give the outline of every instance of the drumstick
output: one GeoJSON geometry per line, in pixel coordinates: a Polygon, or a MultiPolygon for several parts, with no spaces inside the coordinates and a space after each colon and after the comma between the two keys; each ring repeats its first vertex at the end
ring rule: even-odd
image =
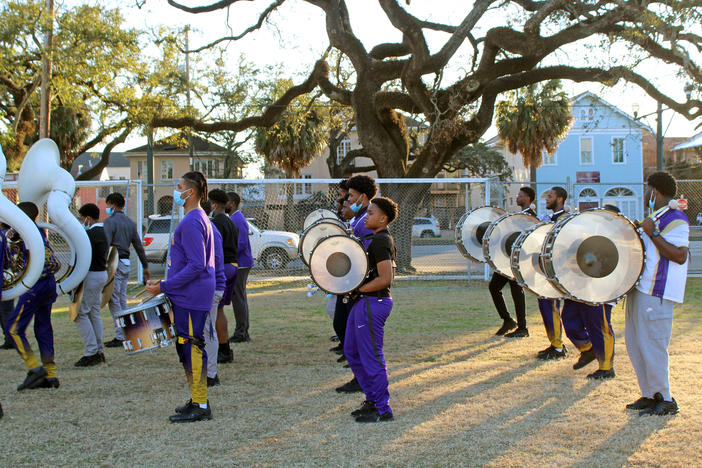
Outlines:
{"type": "Polygon", "coordinates": [[[147,290],[145,287],[143,290],[142,290],[134,296],[133,295],[132,299],[135,299],[141,296],[148,291],[147,290]]]}

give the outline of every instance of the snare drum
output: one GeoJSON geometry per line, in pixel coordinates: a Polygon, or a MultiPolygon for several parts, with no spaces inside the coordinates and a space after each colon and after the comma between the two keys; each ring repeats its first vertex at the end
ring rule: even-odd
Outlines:
{"type": "Polygon", "coordinates": [[[121,311],[116,318],[117,324],[123,331],[125,338],[123,345],[127,354],[134,354],[144,351],[168,346],[176,340],[176,333],[174,325],[172,306],[164,294],[159,294],[137,306],[121,311]]]}
{"type": "Polygon", "coordinates": [[[328,236],[338,234],[343,235],[347,235],[347,229],[343,222],[336,219],[320,219],[311,225],[301,236],[298,249],[301,258],[304,264],[309,266],[309,261],[311,254],[317,243],[321,239],[328,236]]]}
{"type": "Polygon", "coordinates": [[[339,219],[335,213],[329,210],[325,209],[316,209],[307,215],[303,223],[303,230],[307,230],[311,225],[320,220],[325,219],[330,219],[339,221],[339,219]]]}
{"type": "Polygon", "coordinates": [[[309,266],[313,281],[325,292],[339,295],[348,293],[359,287],[367,276],[369,267],[367,255],[361,242],[357,238],[344,235],[331,235],[320,240],[311,253],[309,266]]]}

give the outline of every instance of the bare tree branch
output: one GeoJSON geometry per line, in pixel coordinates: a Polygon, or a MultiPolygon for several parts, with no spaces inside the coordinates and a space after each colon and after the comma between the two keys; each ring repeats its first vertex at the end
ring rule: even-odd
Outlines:
{"type": "Polygon", "coordinates": [[[183,11],[196,14],[210,12],[225,8],[237,2],[242,1],[255,1],[253,0],[221,0],[217,2],[207,5],[196,7],[189,7],[177,2],[173,0],[168,0],[169,5],[183,11]]]}

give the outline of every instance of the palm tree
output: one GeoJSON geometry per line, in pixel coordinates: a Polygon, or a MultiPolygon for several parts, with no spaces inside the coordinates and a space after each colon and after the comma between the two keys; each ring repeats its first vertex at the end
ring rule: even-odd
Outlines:
{"type": "MultiPolygon", "coordinates": [[[[313,98],[302,96],[288,106],[276,124],[269,128],[257,128],[255,138],[255,150],[264,157],[266,165],[276,167],[285,173],[286,178],[298,178],[301,170],[312,162],[323,150],[327,143],[327,130],[323,116],[313,98]]],[[[294,217],[293,206],[293,185],[288,183],[286,187],[287,201],[284,217],[285,230],[293,230],[294,217]]],[[[292,86],[291,80],[280,80],[273,83],[267,101],[272,102],[278,98],[284,90],[292,86]]]]}
{"type": "Polygon", "coordinates": [[[497,103],[496,108],[496,124],[500,138],[507,143],[509,151],[515,154],[518,152],[522,154],[524,165],[530,169],[530,178],[533,185],[536,181],[536,170],[541,165],[543,151],[553,154],[561,140],[567,135],[573,120],[568,96],[562,89],[560,80],[552,80],[542,84],[534,84],[522,89],[509,92],[506,99],[497,103]]]}

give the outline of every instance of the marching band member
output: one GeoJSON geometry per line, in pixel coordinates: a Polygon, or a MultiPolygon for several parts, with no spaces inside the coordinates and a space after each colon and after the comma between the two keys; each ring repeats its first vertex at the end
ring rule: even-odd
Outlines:
{"type": "Polygon", "coordinates": [[[86,227],[92,250],[92,258],[90,268],[83,282],[83,294],[80,306],[75,322],[84,343],[84,355],[75,363],[75,367],[84,367],[93,366],[105,361],[103,350],[103,324],[100,314],[102,298],[102,290],[108,279],[107,266],[107,242],[102,223],[99,223],[100,211],[97,205],[89,203],[82,206],[79,210],[82,224],[86,227]]]}
{"type": "MultiPolygon", "coordinates": [[[[541,351],[537,355],[538,358],[544,360],[560,359],[565,357],[567,352],[566,348],[562,340],[562,327],[560,313],[560,301],[551,299],[543,299],[539,298],[538,303],[539,309],[542,317],[548,338],[551,343],[549,347],[541,351]]],[[[561,187],[553,187],[548,193],[546,197],[546,208],[552,211],[552,215],[541,221],[555,221],[565,214],[564,204],[567,198],[567,191],[561,187]]]]}
{"type": "Polygon", "coordinates": [[[670,203],[677,191],[676,180],[668,172],[657,172],[648,177],[644,198],[648,203],[651,213],[639,225],[644,232],[645,258],[644,270],[637,287],[628,294],[626,302],[625,336],[627,350],[636,374],[642,397],[628,405],[626,409],[641,410],[641,414],[662,415],[678,413],[678,406],[670,391],[668,360],[668,351],[672,330],[674,304],[683,302],[688,267],[689,231],[689,221],[682,211],[672,207],[670,203]]]}
{"type": "MultiPolygon", "coordinates": [[[[18,386],[17,391],[39,388],[58,388],[60,384],[56,376],[56,368],[54,360],[54,343],[53,330],[51,322],[51,308],[57,297],[54,275],[60,268],[60,263],[55,256],[49,244],[45,230],[39,229],[45,246],[45,257],[44,268],[39,279],[32,288],[21,296],[13,312],[5,324],[15,347],[23,359],[29,370],[23,383],[18,386]],[[26,336],[26,329],[34,316],[34,331],[40,353],[41,365],[32,351],[26,336]]],[[[17,205],[30,219],[36,222],[38,214],[38,207],[32,202],[22,202],[17,205]]]]}
{"type": "Polygon", "coordinates": [[[364,219],[365,227],[373,232],[367,248],[369,267],[369,274],[358,289],[359,298],[353,303],[346,330],[344,349],[350,367],[365,394],[365,400],[360,408],[351,413],[358,422],[375,422],[393,420],[393,414],[389,404],[388,379],[387,369],[383,353],[384,325],[391,312],[393,303],[390,290],[394,275],[394,265],[396,254],[393,238],[386,228],[397,216],[397,204],[388,198],[380,197],[373,199],[367,209],[364,219]]]}
{"type": "MultiPolygon", "coordinates": [[[[489,288],[494,304],[499,316],[503,319],[503,324],[499,330],[494,334],[499,335],[504,335],[509,338],[522,337],[528,337],[529,335],[526,325],[526,311],[524,291],[518,283],[503,276],[495,271],[489,284],[489,288]],[[504,287],[509,282],[512,297],[515,307],[516,323],[511,317],[508,311],[501,291],[504,287]],[[515,332],[506,333],[515,328],[515,332]]],[[[520,212],[537,217],[531,206],[535,198],[535,191],[530,187],[526,186],[519,189],[519,191],[516,199],[517,205],[523,210],[520,212]]]]}
{"type": "MultiPolygon", "coordinates": [[[[373,234],[372,230],[366,227],[364,221],[367,215],[367,210],[371,199],[377,194],[377,185],[374,179],[366,175],[357,175],[348,179],[346,184],[348,188],[348,200],[349,206],[354,214],[354,218],[349,222],[354,236],[360,239],[366,250],[371,241],[369,236],[373,234]]],[[[338,307],[335,310],[335,329],[345,328],[350,315],[351,304],[345,303],[341,300],[337,300],[338,307]]],[[[351,393],[363,391],[356,377],[345,384],[335,389],[340,393],[351,393]]],[[[339,336],[340,340],[344,340],[344,336],[339,336]]]]}
{"type": "Polygon", "coordinates": [[[107,239],[108,250],[113,245],[117,248],[119,255],[119,261],[117,270],[114,276],[114,285],[113,294],[109,303],[109,308],[114,322],[115,338],[104,345],[107,347],[123,347],[124,335],[122,330],[117,324],[116,318],[122,310],[127,309],[126,294],[130,265],[130,245],[134,247],[143,268],[144,281],[147,281],[150,277],[147,260],[141,239],[138,234],[136,224],[124,214],[125,199],[120,193],[115,192],[108,195],[106,199],[106,212],[108,216],[103,223],[104,232],[107,239]]]}
{"type": "Polygon", "coordinates": [[[171,249],[171,260],[166,281],[148,281],[146,288],[151,295],[164,293],[172,303],[177,335],[177,350],[184,367],[191,391],[191,399],[183,406],[176,408],[176,413],[169,418],[171,422],[190,422],[213,418],[207,396],[206,372],[207,366],[207,354],[205,348],[204,325],[213,303],[216,284],[215,273],[214,238],[212,225],[206,214],[200,207],[201,202],[207,194],[207,182],[201,172],[193,171],[185,174],[179,181],[174,192],[174,203],[184,207],[186,214],[174,231],[171,249]]]}
{"type": "Polygon", "coordinates": [[[237,270],[233,293],[232,304],[235,316],[236,326],[234,333],[229,339],[230,342],[246,342],[250,341],[249,330],[249,312],[246,288],[249,272],[254,263],[249,237],[249,226],[245,216],[239,209],[241,198],[236,192],[229,192],[229,207],[231,214],[231,219],[238,230],[237,239],[237,270]]]}

